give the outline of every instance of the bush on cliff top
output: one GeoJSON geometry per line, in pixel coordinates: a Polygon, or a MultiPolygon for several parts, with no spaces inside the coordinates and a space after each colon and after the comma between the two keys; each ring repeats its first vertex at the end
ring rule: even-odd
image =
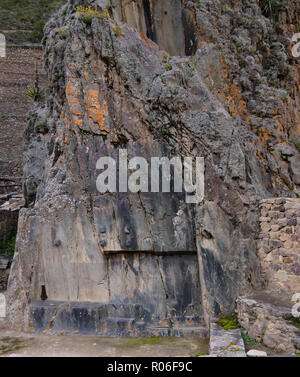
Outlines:
{"type": "Polygon", "coordinates": [[[109,17],[109,14],[106,8],[101,14],[99,11],[95,9],[90,6],[86,7],[80,6],[76,8],[75,9],[77,17],[88,25],[91,25],[93,17],[96,16],[100,19],[104,19],[109,17]]]}

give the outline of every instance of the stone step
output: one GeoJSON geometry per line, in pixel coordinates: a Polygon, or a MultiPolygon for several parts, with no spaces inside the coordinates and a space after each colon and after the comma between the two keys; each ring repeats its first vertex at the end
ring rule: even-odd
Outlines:
{"type": "Polygon", "coordinates": [[[223,357],[246,357],[245,347],[244,342],[242,338],[240,329],[230,330],[225,330],[220,326],[217,323],[211,322],[210,327],[210,356],[223,357]]]}

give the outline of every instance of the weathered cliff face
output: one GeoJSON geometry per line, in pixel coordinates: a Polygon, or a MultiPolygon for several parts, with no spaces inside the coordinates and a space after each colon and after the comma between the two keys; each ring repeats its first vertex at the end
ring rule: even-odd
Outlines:
{"type": "Polygon", "coordinates": [[[26,208],[21,212],[16,251],[9,283],[9,311],[11,323],[28,325],[29,305],[45,297],[54,302],[93,302],[143,305],[151,319],[167,327],[187,321],[194,325],[221,311],[232,312],[237,295],[260,287],[260,271],[256,250],[256,233],[258,229],[258,200],[276,195],[295,197],[299,189],[299,153],[289,138],[299,134],[297,64],[285,49],[288,41],[284,33],[270,33],[276,21],[264,16],[258,4],[247,0],[236,2],[175,2],[143,1],[83,1],[69,1],[47,25],[45,31],[45,61],[51,85],[50,95],[45,105],[37,104],[32,112],[26,135],[27,139],[25,173],[26,208]],[[111,156],[117,160],[120,147],[128,149],[128,157],[175,156],[205,156],[205,199],[198,205],[187,205],[181,194],[146,193],[100,194],[96,189],[96,161],[103,156],[111,156]],[[116,19],[93,17],[90,25],[79,19],[73,9],[79,4],[107,7],[116,19]],[[145,33],[169,52],[182,57],[169,56],[147,37],[145,33]],[[124,20],[144,33],[135,30],[117,19],[124,20]]]}

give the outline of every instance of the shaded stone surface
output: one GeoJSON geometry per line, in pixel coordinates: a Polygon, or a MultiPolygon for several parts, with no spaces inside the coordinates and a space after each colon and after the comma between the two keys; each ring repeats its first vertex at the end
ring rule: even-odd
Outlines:
{"type": "Polygon", "coordinates": [[[93,334],[104,336],[125,337],[179,336],[197,336],[204,339],[208,337],[207,331],[200,320],[196,318],[191,319],[187,322],[170,324],[167,318],[160,320],[160,321],[151,317],[151,312],[146,310],[140,304],[123,304],[113,303],[107,304],[84,302],[60,302],[47,300],[34,303],[30,306],[29,323],[29,329],[48,334],[78,334],[82,335],[93,334]]]}

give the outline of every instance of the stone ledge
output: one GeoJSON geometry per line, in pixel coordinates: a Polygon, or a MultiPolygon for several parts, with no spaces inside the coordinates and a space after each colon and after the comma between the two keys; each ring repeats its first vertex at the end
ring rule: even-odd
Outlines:
{"type": "Polygon", "coordinates": [[[203,338],[208,338],[208,333],[201,318],[182,318],[177,323],[172,318],[172,323],[166,319],[152,319],[149,312],[144,309],[142,305],[136,304],[101,303],[85,302],[69,302],[47,301],[38,301],[30,305],[29,320],[29,330],[50,334],[67,334],[96,335],[112,337],[140,337],[163,336],[195,336],[203,338]]]}
{"type": "Polygon", "coordinates": [[[215,323],[211,322],[210,327],[210,356],[221,357],[246,357],[245,346],[241,334],[240,329],[232,330],[224,330],[222,327],[215,323]]]}

